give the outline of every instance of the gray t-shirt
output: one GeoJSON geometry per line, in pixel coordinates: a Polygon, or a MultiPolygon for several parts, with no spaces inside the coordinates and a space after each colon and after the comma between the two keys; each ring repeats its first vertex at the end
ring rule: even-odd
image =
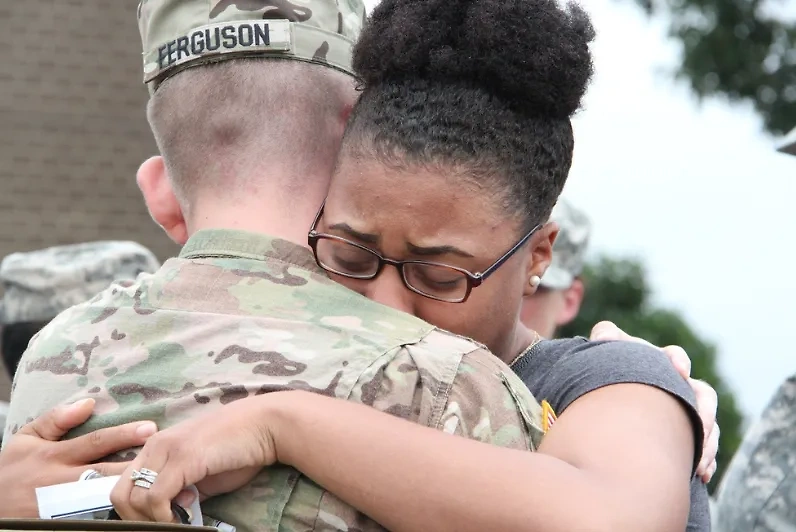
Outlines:
{"type": "MultiPolygon", "coordinates": [[[[694,460],[694,469],[702,455],[703,427],[697,411],[694,393],[686,381],[676,371],[668,358],[658,350],[644,344],[624,342],[591,342],[584,338],[542,340],[523,357],[511,366],[539,401],[547,400],[555,412],[560,415],[570,404],[583,395],[605,386],[623,383],[638,383],[656,387],[680,399],[693,424],[695,449],[694,460]]],[[[693,477],[691,487],[691,505],[687,532],[710,531],[711,527],[707,488],[698,477],[693,477]]]]}

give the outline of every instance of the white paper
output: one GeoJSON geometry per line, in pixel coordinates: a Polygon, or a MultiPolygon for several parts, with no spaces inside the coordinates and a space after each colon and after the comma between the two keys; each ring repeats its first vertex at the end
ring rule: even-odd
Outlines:
{"type": "Polygon", "coordinates": [[[36,489],[40,519],[52,519],[75,518],[83,514],[91,514],[112,509],[112,505],[110,501],[110,493],[120,477],[116,476],[110,476],[44,487],[36,489]]]}
{"type": "MultiPolygon", "coordinates": [[[[110,494],[120,476],[111,476],[49,486],[36,489],[40,519],[75,519],[84,518],[91,519],[94,513],[111,510],[113,506],[110,500],[110,494]]],[[[203,522],[199,500],[199,491],[193,486],[187,488],[194,493],[195,499],[190,509],[192,526],[202,526],[203,522]]]]}

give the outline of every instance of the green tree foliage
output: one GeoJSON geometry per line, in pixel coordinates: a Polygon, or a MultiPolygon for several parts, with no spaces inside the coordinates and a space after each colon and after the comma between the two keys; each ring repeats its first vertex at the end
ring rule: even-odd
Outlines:
{"type": "Polygon", "coordinates": [[[667,309],[657,308],[650,303],[650,291],[643,266],[638,261],[603,258],[584,269],[584,280],[586,292],[581,311],[576,320],[559,331],[559,336],[588,336],[592,326],[601,320],[610,320],[632,335],[641,337],[658,346],[679,345],[685,349],[692,361],[692,377],[707,381],[717,391],[719,398],[719,409],[717,417],[721,430],[717,472],[709,487],[712,492],[720,481],[726,467],[741,442],[743,421],[732,392],[718,372],[716,365],[716,348],[696,334],[678,313],[667,309]]]}
{"type": "Polygon", "coordinates": [[[635,0],[648,14],[665,16],[669,22],[669,34],[682,45],[681,63],[677,73],[678,77],[685,79],[698,97],[719,95],[727,97],[732,102],[750,102],[763,119],[767,131],[776,134],[785,133],[796,126],[796,19],[783,17],[788,3],[778,0],[635,0]]]}

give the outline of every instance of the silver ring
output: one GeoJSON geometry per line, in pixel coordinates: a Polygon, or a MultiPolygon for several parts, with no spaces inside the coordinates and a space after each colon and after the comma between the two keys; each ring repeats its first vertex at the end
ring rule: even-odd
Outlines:
{"type": "Polygon", "coordinates": [[[151,486],[152,483],[154,483],[158,474],[155,472],[148,469],[142,468],[141,471],[133,470],[131,476],[131,480],[136,481],[143,481],[147,483],[151,486]]]}
{"type": "Polygon", "coordinates": [[[134,486],[141,487],[146,489],[150,489],[152,487],[152,483],[146,480],[142,479],[139,479],[134,481],[134,486]]]}
{"type": "Polygon", "coordinates": [[[158,476],[158,473],[153,471],[146,468],[141,468],[140,473],[143,476],[151,477],[153,483],[154,479],[158,476]]]}

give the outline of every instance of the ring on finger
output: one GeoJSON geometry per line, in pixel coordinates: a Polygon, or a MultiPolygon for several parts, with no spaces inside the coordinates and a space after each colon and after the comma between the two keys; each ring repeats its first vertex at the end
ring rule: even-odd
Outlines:
{"type": "Polygon", "coordinates": [[[139,471],[135,470],[132,471],[131,478],[137,486],[142,487],[150,488],[151,486],[156,480],[158,473],[148,469],[143,468],[139,471]],[[144,486],[138,482],[147,483],[147,486],[144,486]]]}
{"type": "Polygon", "coordinates": [[[134,481],[134,486],[140,487],[142,488],[149,489],[152,487],[152,483],[146,480],[142,479],[139,479],[134,481]]]}

